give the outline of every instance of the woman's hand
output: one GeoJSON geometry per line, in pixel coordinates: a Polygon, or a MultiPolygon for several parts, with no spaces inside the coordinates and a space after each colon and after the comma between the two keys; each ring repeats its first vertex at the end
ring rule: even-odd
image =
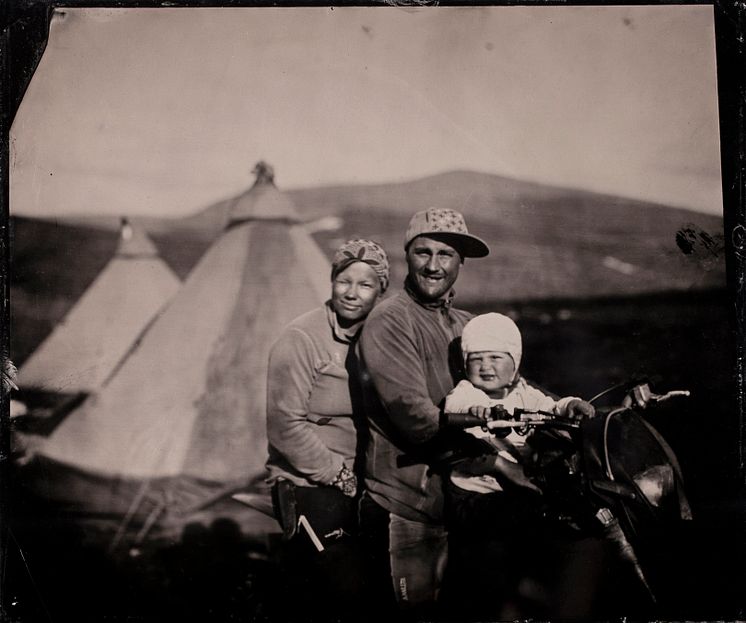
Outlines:
{"type": "Polygon", "coordinates": [[[343,465],[334,480],[330,484],[330,485],[339,489],[345,496],[354,497],[357,492],[357,479],[354,473],[345,465],[343,465]]]}
{"type": "Polygon", "coordinates": [[[566,411],[566,417],[573,421],[578,422],[587,419],[593,418],[595,415],[595,408],[589,402],[579,399],[573,399],[567,404],[566,411]]]}

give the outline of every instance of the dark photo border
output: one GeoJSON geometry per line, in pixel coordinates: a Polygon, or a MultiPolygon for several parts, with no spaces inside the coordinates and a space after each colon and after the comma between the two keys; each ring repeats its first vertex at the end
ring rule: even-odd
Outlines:
{"type": "MultiPolygon", "coordinates": [[[[746,513],[746,421],[744,353],[746,346],[746,292],[743,287],[746,275],[746,135],[744,124],[746,109],[746,59],[744,53],[746,30],[746,3],[734,1],[698,2],[625,2],[603,3],[546,1],[540,2],[433,2],[413,0],[387,0],[377,3],[339,2],[339,7],[392,5],[407,6],[537,6],[660,5],[671,6],[679,4],[709,6],[714,7],[723,207],[729,329],[733,337],[732,349],[731,400],[733,419],[727,429],[739,431],[735,439],[723,441],[726,455],[719,475],[727,485],[717,505],[723,514],[746,513]]],[[[10,275],[12,271],[9,182],[9,131],[25,92],[44,52],[54,9],[69,7],[79,8],[250,7],[331,6],[314,2],[242,2],[237,0],[176,2],[152,2],[137,0],[131,2],[26,0],[17,0],[3,5],[1,17],[3,37],[0,41],[1,102],[0,107],[0,170],[3,184],[0,199],[0,291],[3,297],[0,312],[0,348],[5,355],[10,352],[10,275]]],[[[15,545],[8,530],[8,516],[12,511],[9,499],[9,467],[10,445],[9,396],[1,395],[0,400],[0,562],[15,545]]],[[[4,589],[8,569],[0,563],[0,621],[3,617],[9,596],[4,589]]],[[[729,613],[735,618],[746,617],[746,595],[738,612],[729,613]]],[[[746,542],[746,527],[743,534],[734,534],[733,539],[740,539],[739,548],[746,542]]]]}

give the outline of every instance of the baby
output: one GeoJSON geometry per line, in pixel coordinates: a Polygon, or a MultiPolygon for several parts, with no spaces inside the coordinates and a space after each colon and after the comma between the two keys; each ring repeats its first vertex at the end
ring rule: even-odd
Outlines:
{"type": "MultiPolygon", "coordinates": [[[[462,333],[461,344],[466,376],[446,397],[445,413],[468,413],[485,418],[492,407],[499,405],[510,413],[519,408],[529,411],[542,410],[575,420],[595,415],[593,406],[579,398],[569,397],[556,400],[528,384],[519,373],[522,351],[522,339],[518,328],[509,317],[497,313],[488,313],[474,318],[466,324],[462,333]]],[[[511,430],[504,440],[503,448],[494,456],[456,466],[451,473],[451,482],[463,490],[479,493],[490,493],[504,490],[497,479],[488,474],[474,475],[482,470],[496,472],[512,480],[519,479],[524,486],[532,486],[524,479],[516,457],[524,449],[526,438],[511,430]]],[[[466,430],[477,437],[490,435],[478,427],[466,430]]]]}
{"type": "MultiPolygon", "coordinates": [[[[444,510],[449,534],[449,564],[453,584],[452,595],[468,595],[467,599],[456,598],[456,609],[472,620],[514,619],[514,606],[524,598],[519,588],[545,564],[546,553],[542,539],[544,528],[541,522],[542,506],[539,490],[525,475],[521,458],[530,453],[525,438],[512,430],[504,439],[493,437],[479,426],[466,430],[477,437],[487,437],[494,451],[455,464],[445,485],[446,498],[444,510]]],[[[568,397],[556,400],[528,384],[519,373],[522,351],[522,340],[518,328],[510,318],[494,312],[473,318],[464,328],[461,341],[466,377],[446,396],[445,413],[468,413],[485,419],[493,406],[499,405],[512,414],[516,408],[545,411],[575,419],[594,416],[594,407],[578,398],[568,397]]]]}

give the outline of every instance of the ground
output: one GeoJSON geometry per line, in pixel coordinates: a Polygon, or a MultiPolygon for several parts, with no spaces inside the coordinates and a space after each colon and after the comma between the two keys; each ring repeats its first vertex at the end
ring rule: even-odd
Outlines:
{"type": "MultiPolygon", "coordinates": [[[[686,564],[687,577],[680,573],[668,596],[667,613],[674,619],[743,619],[746,541],[743,529],[745,505],[738,500],[739,426],[735,402],[734,341],[726,292],[707,292],[576,302],[568,301],[471,307],[474,312],[498,309],[516,315],[525,337],[523,374],[558,394],[573,394],[588,398],[611,385],[635,377],[655,378],[654,390],[689,389],[693,394],[649,416],[679,455],[695,517],[694,523],[670,535],[675,564],[686,564]]],[[[3,605],[7,621],[152,621],[175,620],[216,621],[274,621],[287,619],[292,596],[283,594],[283,571],[277,564],[277,539],[247,536],[227,513],[208,524],[191,524],[176,539],[147,541],[138,548],[113,554],[106,549],[118,520],[107,516],[80,518],[24,494],[22,472],[15,478],[7,518],[12,534],[8,544],[3,605]]]]}

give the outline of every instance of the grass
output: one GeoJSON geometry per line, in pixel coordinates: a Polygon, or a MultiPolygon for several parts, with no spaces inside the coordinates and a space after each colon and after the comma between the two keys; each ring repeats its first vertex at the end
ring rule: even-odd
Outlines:
{"type": "MultiPolygon", "coordinates": [[[[688,532],[672,536],[682,568],[689,576],[674,586],[677,597],[667,606],[671,617],[706,620],[736,617],[743,605],[743,573],[742,506],[729,506],[738,484],[738,419],[734,408],[733,335],[729,327],[729,299],[724,290],[598,300],[487,304],[464,301],[472,312],[499,310],[514,315],[524,335],[524,374],[556,393],[589,396],[611,385],[637,375],[657,376],[656,390],[690,388],[693,397],[670,404],[649,416],[676,451],[683,468],[697,522],[688,532]]],[[[98,621],[102,620],[287,621],[292,602],[284,592],[284,577],[274,541],[261,542],[242,533],[233,515],[217,507],[202,522],[186,525],[180,538],[149,542],[114,557],[104,549],[118,518],[69,516],[63,510],[19,492],[10,518],[17,542],[24,549],[25,564],[13,543],[6,559],[9,571],[5,591],[14,606],[8,609],[8,621],[53,620],[98,621]]],[[[612,403],[619,400],[619,394],[608,396],[612,403]]],[[[296,620],[304,620],[304,613],[296,613],[296,620]]]]}

